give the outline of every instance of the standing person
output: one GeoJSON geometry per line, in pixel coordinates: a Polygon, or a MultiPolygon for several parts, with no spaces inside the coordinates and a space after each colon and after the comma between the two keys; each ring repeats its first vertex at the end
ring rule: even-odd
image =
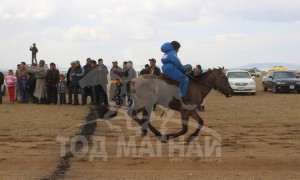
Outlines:
{"type": "Polygon", "coordinates": [[[2,87],[4,83],[4,75],[0,70],[0,104],[2,104],[2,87]]]}
{"type": "Polygon", "coordinates": [[[126,76],[125,78],[124,74],[128,69],[127,65],[128,63],[129,62],[125,61],[123,63],[122,80],[121,95],[123,103],[123,106],[126,106],[126,101],[127,93],[126,88],[127,90],[126,86],[126,81],[125,83],[126,79],[126,76]]]}
{"type": "Polygon", "coordinates": [[[127,94],[129,87],[127,86],[129,86],[128,82],[129,82],[133,79],[137,77],[137,75],[135,69],[133,67],[133,63],[132,61],[128,61],[127,64],[127,71],[125,73],[125,83],[124,83],[127,96],[128,100],[127,99],[128,105],[127,103],[128,107],[132,106],[133,101],[130,95],[131,94],[127,94]]]}
{"type": "MultiPolygon", "coordinates": [[[[100,103],[97,103],[97,100],[96,87],[97,86],[93,81],[92,90],[92,98],[93,96],[92,104],[95,105],[100,103]]],[[[91,71],[95,70],[97,67],[97,62],[94,60],[92,60],[91,63],[91,69],[92,67],[91,71]]]]}
{"type": "Polygon", "coordinates": [[[29,73],[31,73],[35,75],[36,79],[36,84],[35,88],[34,95],[38,100],[38,103],[42,104],[45,103],[46,91],[45,85],[46,83],[45,77],[46,75],[46,71],[45,62],[44,60],[40,60],[39,65],[38,67],[30,66],[32,67],[26,67],[25,71],[29,73]]]}
{"type": "Polygon", "coordinates": [[[57,104],[58,99],[57,94],[57,86],[60,79],[60,75],[59,70],[56,69],[56,64],[52,62],[51,64],[50,62],[50,68],[51,69],[47,70],[46,78],[47,86],[47,104],[51,104],[52,103],[57,104]]]}
{"type": "Polygon", "coordinates": [[[182,99],[184,101],[189,99],[186,95],[189,82],[189,77],[188,79],[185,75],[186,70],[187,72],[187,66],[183,66],[180,60],[177,56],[177,52],[178,53],[181,46],[177,41],[172,41],[171,43],[167,42],[161,46],[161,50],[164,54],[165,53],[161,60],[163,64],[162,69],[164,74],[168,76],[170,78],[177,82],[180,88],[179,95],[182,99]]]}
{"type": "Polygon", "coordinates": [[[92,70],[84,77],[81,79],[79,83],[81,87],[87,86],[91,86],[93,90],[93,95],[94,99],[93,100],[93,104],[103,105],[108,106],[109,104],[108,105],[107,92],[106,94],[107,88],[107,76],[108,72],[107,67],[103,64],[103,60],[101,59],[98,60],[98,66],[96,62],[97,61],[92,60],[91,67],[92,65],[92,70]]]}
{"type": "Polygon", "coordinates": [[[113,66],[110,71],[110,80],[111,78],[110,93],[109,100],[111,101],[115,101],[114,99],[116,88],[117,90],[117,85],[123,81],[121,81],[122,77],[122,72],[123,72],[122,68],[118,66],[118,62],[117,61],[113,61],[112,64],[113,66]]]}
{"type": "MultiPolygon", "coordinates": [[[[28,81],[29,87],[28,91],[29,101],[31,101],[33,103],[37,103],[38,101],[38,100],[34,95],[35,88],[36,84],[36,78],[34,74],[30,73],[28,73],[28,81]]],[[[36,68],[37,66],[38,65],[34,63],[30,65],[32,66],[30,67],[32,67],[36,68]]]]}
{"type": "Polygon", "coordinates": [[[60,80],[58,84],[57,89],[59,96],[59,101],[61,105],[64,104],[66,104],[66,99],[67,85],[65,80],[65,76],[62,74],[60,76],[60,80]]]}
{"type": "Polygon", "coordinates": [[[144,69],[141,70],[139,74],[139,75],[150,74],[149,68],[149,64],[146,64],[144,69]]]}
{"type": "Polygon", "coordinates": [[[97,86],[97,88],[99,88],[100,97],[99,100],[100,104],[105,104],[103,105],[107,106],[109,105],[108,101],[107,90],[108,79],[107,81],[108,70],[106,66],[104,65],[103,61],[104,60],[100,58],[99,60],[98,58],[98,66],[100,73],[100,86],[97,86]]]}
{"type": "MultiPolygon", "coordinates": [[[[15,88],[15,93],[14,91],[15,97],[15,101],[18,101],[19,91],[19,87],[18,83],[16,83],[15,88]]],[[[15,74],[17,78],[17,80],[18,80],[20,65],[19,63],[17,66],[17,71],[16,69],[15,74]]]]}
{"type": "Polygon", "coordinates": [[[10,103],[14,103],[14,98],[15,100],[14,96],[15,90],[15,86],[17,82],[17,78],[14,75],[13,70],[9,70],[8,74],[5,79],[5,82],[7,86],[9,94],[9,97],[10,103]]]}
{"type": "Polygon", "coordinates": [[[70,65],[72,66],[68,69],[67,75],[67,79],[68,95],[68,103],[66,104],[72,104],[73,102],[73,95],[72,80],[71,73],[74,68],[75,70],[75,61],[73,61],[73,63],[72,61],[70,65]]]}
{"type": "MultiPolygon", "coordinates": [[[[92,87],[90,86],[84,86],[86,87],[81,87],[80,91],[81,90],[82,101],[82,105],[85,105],[87,102],[87,96],[91,96],[91,101],[93,104],[92,100],[93,102],[92,91],[92,87]]],[[[91,60],[92,62],[91,58],[87,58],[86,63],[87,64],[83,66],[84,72],[84,76],[83,74],[82,78],[87,74],[89,73],[92,68],[91,65],[91,60]]]]}
{"type": "Polygon", "coordinates": [[[74,97],[74,105],[79,105],[78,95],[79,87],[80,89],[79,80],[83,77],[84,73],[84,70],[80,64],[80,61],[78,60],[76,61],[75,62],[75,68],[72,70],[70,75],[72,79],[72,86],[74,97]]]}
{"type": "Polygon", "coordinates": [[[19,83],[20,98],[20,102],[23,103],[28,103],[28,92],[29,86],[27,76],[26,72],[25,74],[24,72],[21,76],[21,78],[18,83],[19,83]]]}
{"type": "Polygon", "coordinates": [[[16,94],[14,95],[21,98],[20,101],[21,103],[22,101],[22,97],[21,99],[22,94],[21,96],[21,90],[20,92],[19,87],[20,83],[19,83],[22,78],[22,75],[24,75],[24,73],[27,75],[26,71],[25,73],[26,64],[25,62],[21,62],[19,67],[16,73],[16,75],[18,83],[17,83],[15,88],[17,87],[18,94],[16,94]]]}
{"type": "Polygon", "coordinates": [[[36,55],[38,51],[38,50],[35,43],[32,44],[34,45],[30,47],[30,51],[32,51],[32,64],[35,63],[37,64],[37,60],[36,55]]]}
{"type": "Polygon", "coordinates": [[[151,75],[161,76],[161,72],[160,67],[159,69],[156,65],[156,60],[154,58],[150,58],[152,59],[149,59],[150,63],[150,67],[149,72],[151,75]]]}
{"type": "MultiPolygon", "coordinates": [[[[161,72],[160,67],[159,69],[156,65],[156,59],[152,58],[150,59],[149,60],[150,63],[149,74],[159,76],[161,76],[161,72]]],[[[154,104],[153,107],[153,111],[157,110],[156,109],[156,104],[154,104]]]]}

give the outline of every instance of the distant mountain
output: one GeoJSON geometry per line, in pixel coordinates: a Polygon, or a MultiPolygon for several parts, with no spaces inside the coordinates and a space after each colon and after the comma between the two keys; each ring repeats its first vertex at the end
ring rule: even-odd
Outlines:
{"type": "Polygon", "coordinates": [[[8,71],[8,69],[0,69],[1,72],[3,73],[7,73],[8,71]]]}
{"type": "Polygon", "coordinates": [[[262,70],[266,70],[274,66],[283,66],[289,69],[294,70],[300,70],[300,64],[283,63],[275,62],[272,62],[268,63],[256,63],[245,65],[238,68],[243,69],[256,68],[262,70]]]}

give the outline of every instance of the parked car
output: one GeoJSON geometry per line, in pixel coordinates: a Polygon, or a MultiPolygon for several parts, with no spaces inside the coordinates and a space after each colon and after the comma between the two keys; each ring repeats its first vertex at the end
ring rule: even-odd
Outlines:
{"type": "Polygon", "coordinates": [[[226,73],[226,75],[231,86],[235,93],[250,93],[251,95],[255,95],[256,93],[256,84],[255,82],[252,78],[249,72],[244,70],[228,70],[226,73]]]}
{"type": "Polygon", "coordinates": [[[277,93],[280,91],[297,91],[297,93],[300,93],[300,83],[299,76],[296,76],[293,72],[289,71],[271,71],[273,72],[269,72],[265,77],[263,77],[262,85],[263,84],[264,91],[266,91],[271,88],[273,93],[277,93]]]}
{"type": "Polygon", "coordinates": [[[255,68],[253,69],[248,70],[248,72],[252,75],[250,76],[260,77],[261,75],[261,71],[258,69],[255,68]]]}

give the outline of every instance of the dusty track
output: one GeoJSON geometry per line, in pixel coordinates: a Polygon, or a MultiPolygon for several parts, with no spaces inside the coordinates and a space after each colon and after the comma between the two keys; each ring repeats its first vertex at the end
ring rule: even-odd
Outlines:
{"type": "MultiPolygon", "coordinates": [[[[216,92],[211,92],[206,100],[206,111],[200,113],[204,120],[207,127],[212,129],[221,135],[221,158],[212,160],[198,157],[178,158],[169,158],[169,150],[174,144],[162,144],[156,140],[152,133],[148,133],[149,141],[154,149],[161,146],[162,152],[160,157],[150,157],[146,152],[142,157],[125,156],[117,157],[117,149],[120,136],[127,139],[134,135],[137,149],[142,148],[142,140],[137,130],[127,128],[128,122],[121,112],[119,118],[111,120],[111,124],[101,121],[97,121],[97,126],[94,132],[94,136],[105,136],[106,151],[108,152],[107,162],[100,158],[90,159],[89,155],[82,157],[73,157],[68,159],[69,166],[63,175],[54,176],[51,178],[79,179],[299,179],[300,159],[300,94],[288,93],[274,94],[270,92],[263,92],[260,83],[260,78],[256,78],[258,89],[257,96],[239,95],[228,99],[216,92]],[[122,131],[110,125],[122,127],[122,131]]],[[[53,105],[47,106],[15,104],[15,105],[3,104],[0,111],[0,179],[35,179],[50,178],[54,175],[61,160],[60,154],[61,144],[56,140],[57,136],[69,128],[74,127],[64,133],[71,138],[82,133],[83,126],[75,126],[85,122],[89,108],[80,106],[66,106],[62,107],[53,105]]],[[[177,123],[169,123],[167,131],[172,132],[180,131],[181,126],[177,123]]],[[[204,138],[209,134],[201,131],[199,142],[204,142],[204,138]]],[[[155,127],[160,127],[161,121],[153,121],[155,127]]],[[[159,108],[155,115],[159,115],[163,112],[159,108]]],[[[175,113],[172,119],[177,119],[179,114],[175,113]]],[[[133,121],[131,126],[138,127],[133,121]]],[[[190,128],[188,135],[195,129],[190,128]]],[[[175,157],[180,153],[175,151],[175,157]]]]}

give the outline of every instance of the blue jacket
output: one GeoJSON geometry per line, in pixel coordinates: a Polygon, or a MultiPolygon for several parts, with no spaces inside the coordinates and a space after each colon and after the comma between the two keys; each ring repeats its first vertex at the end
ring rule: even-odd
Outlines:
{"type": "Polygon", "coordinates": [[[171,65],[175,67],[182,72],[183,72],[187,71],[187,67],[182,65],[180,60],[177,56],[177,54],[173,47],[171,43],[166,43],[161,46],[161,51],[166,54],[162,57],[161,63],[162,61],[163,65],[171,65]]]}

